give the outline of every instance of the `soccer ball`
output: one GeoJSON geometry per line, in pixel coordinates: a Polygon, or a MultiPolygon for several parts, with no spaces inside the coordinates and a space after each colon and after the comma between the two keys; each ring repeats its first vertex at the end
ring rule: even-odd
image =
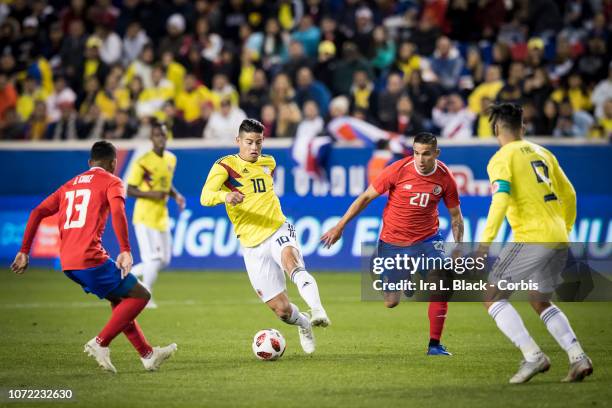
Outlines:
{"type": "Polygon", "coordinates": [[[278,360],[284,353],[286,345],[286,341],[280,332],[275,329],[265,329],[256,333],[253,340],[252,347],[253,352],[258,359],[268,361],[278,360]]]}

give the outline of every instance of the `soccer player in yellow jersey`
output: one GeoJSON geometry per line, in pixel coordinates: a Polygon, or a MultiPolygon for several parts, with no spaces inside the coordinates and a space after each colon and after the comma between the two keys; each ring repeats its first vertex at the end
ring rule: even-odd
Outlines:
{"type": "MultiPolygon", "coordinates": [[[[166,150],[167,134],[164,125],[154,120],[151,131],[152,150],[137,159],[133,165],[127,182],[128,186],[127,195],[136,199],[133,215],[133,223],[140,251],[141,262],[134,267],[132,272],[137,276],[142,277],[143,284],[152,292],[152,287],[157,279],[159,271],[166,267],[170,263],[171,255],[171,238],[169,228],[169,218],[167,205],[168,197],[174,198],[181,212],[185,206],[185,198],[177,191],[172,182],[176,164],[176,159],[175,155],[166,150]]],[[[151,299],[146,307],[157,308],[156,303],[151,299]]]]}
{"type": "Polygon", "coordinates": [[[311,354],[316,349],[312,326],[328,326],[330,321],[321,303],[316,279],[306,270],[293,225],[287,222],[273,188],[273,174],[277,163],[272,156],[261,154],[262,148],[264,125],[253,119],[245,119],[241,123],[236,141],[239,148],[238,154],[222,157],[211,168],[201,194],[201,205],[206,206],[213,206],[224,203],[229,217],[240,242],[248,275],[254,289],[260,298],[286,323],[298,326],[301,345],[305,353],[311,354]],[[296,285],[301,296],[311,309],[311,316],[300,312],[297,306],[291,303],[287,295],[285,272],[296,285]]]}
{"type": "Polygon", "coordinates": [[[482,238],[483,248],[481,254],[494,239],[505,216],[514,232],[514,242],[503,249],[489,276],[492,285],[486,296],[485,306],[499,328],[523,353],[524,359],[517,373],[510,379],[510,383],[524,383],[539,373],[547,371],[550,367],[550,361],[531,337],[516,310],[508,301],[511,292],[505,290],[507,281],[538,283],[538,290],[529,292],[530,303],[560,346],[569,354],[570,368],[564,382],[580,381],[593,372],[592,362],[584,352],[565,314],[550,301],[553,292],[560,281],[560,274],[567,262],[569,233],[573,227],[576,216],[576,195],[572,185],[564,173],[554,155],[543,147],[523,139],[523,111],[519,105],[505,103],[491,107],[490,120],[501,147],[491,159],[487,169],[493,188],[493,197],[482,238]]]}

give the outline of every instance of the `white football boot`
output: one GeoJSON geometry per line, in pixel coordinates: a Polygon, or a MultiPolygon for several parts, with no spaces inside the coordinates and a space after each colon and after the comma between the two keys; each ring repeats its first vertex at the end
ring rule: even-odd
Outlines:
{"type": "Polygon", "coordinates": [[[309,324],[307,328],[298,327],[298,331],[300,340],[301,347],[306,354],[312,354],[315,350],[315,339],[311,323],[307,314],[302,312],[301,314],[305,317],[309,324]]]}
{"type": "Polygon", "coordinates": [[[591,375],[593,372],[593,368],[592,361],[585,354],[581,359],[571,364],[567,376],[560,381],[565,382],[579,382],[583,380],[587,376],[591,375]]]}
{"type": "Polygon", "coordinates": [[[525,360],[522,361],[519,369],[515,375],[508,382],[512,384],[517,384],[524,383],[528,381],[537,374],[542,373],[548,371],[551,365],[548,357],[543,353],[541,353],[538,359],[534,362],[528,362],[525,360]]]}
{"type": "Polygon", "coordinates": [[[113,373],[117,373],[117,371],[110,359],[110,351],[109,347],[103,347],[98,344],[95,337],[85,344],[84,348],[84,352],[88,354],[89,356],[94,357],[97,362],[104,370],[109,371],[113,373]]]}
{"type": "Polygon", "coordinates": [[[312,325],[312,326],[321,327],[326,327],[332,324],[331,323],[331,322],[323,308],[319,309],[312,309],[311,312],[311,316],[310,321],[312,325]]]}
{"type": "Polygon", "coordinates": [[[148,358],[141,358],[144,368],[148,371],[154,371],[158,370],[162,363],[173,355],[177,350],[177,343],[173,343],[169,345],[164,347],[153,347],[153,350],[151,354],[148,358]]]}

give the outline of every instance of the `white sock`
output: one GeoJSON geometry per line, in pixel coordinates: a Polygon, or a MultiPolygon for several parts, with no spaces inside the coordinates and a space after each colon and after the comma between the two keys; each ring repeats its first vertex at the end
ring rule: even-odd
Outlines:
{"type": "Polygon", "coordinates": [[[291,303],[291,308],[292,310],[290,318],[284,322],[293,325],[297,325],[301,327],[302,328],[307,328],[311,325],[310,324],[309,320],[302,314],[301,314],[299,309],[296,305],[292,304],[291,303]]]}
{"type": "Polygon", "coordinates": [[[297,287],[300,295],[311,309],[323,309],[321,302],[317,283],[314,277],[303,268],[299,267],[294,270],[291,274],[291,280],[297,287]]]}
{"type": "Polygon", "coordinates": [[[143,262],[142,281],[143,285],[152,293],[152,288],[157,279],[159,272],[163,266],[161,260],[155,259],[147,262],[143,262]]]}
{"type": "Polygon", "coordinates": [[[492,304],[488,311],[490,315],[495,321],[498,327],[521,351],[526,361],[532,362],[537,361],[542,352],[528,332],[520,316],[516,310],[508,301],[502,300],[492,304]]]}
{"type": "Polygon", "coordinates": [[[540,317],[550,333],[561,347],[568,353],[570,364],[584,358],[585,354],[565,314],[555,305],[551,305],[541,313],[540,317]]]}

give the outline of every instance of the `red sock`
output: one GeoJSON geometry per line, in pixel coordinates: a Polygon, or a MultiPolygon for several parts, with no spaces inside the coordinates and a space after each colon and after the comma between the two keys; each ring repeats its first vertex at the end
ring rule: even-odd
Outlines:
{"type": "Polygon", "coordinates": [[[447,312],[448,308],[448,302],[429,302],[428,315],[430,323],[430,339],[439,341],[442,335],[443,330],[447,312]]]}
{"type": "Polygon", "coordinates": [[[137,350],[141,357],[147,357],[153,351],[151,345],[147,341],[138,323],[134,320],[127,325],[127,327],[122,331],[134,347],[137,350]]]}
{"type": "Polygon", "coordinates": [[[97,341],[102,347],[107,347],[114,338],[120,333],[125,330],[128,325],[133,321],[148,303],[148,299],[130,298],[125,298],[113,308],[112,315],[108,322],[97,337],[97,341]]]}

